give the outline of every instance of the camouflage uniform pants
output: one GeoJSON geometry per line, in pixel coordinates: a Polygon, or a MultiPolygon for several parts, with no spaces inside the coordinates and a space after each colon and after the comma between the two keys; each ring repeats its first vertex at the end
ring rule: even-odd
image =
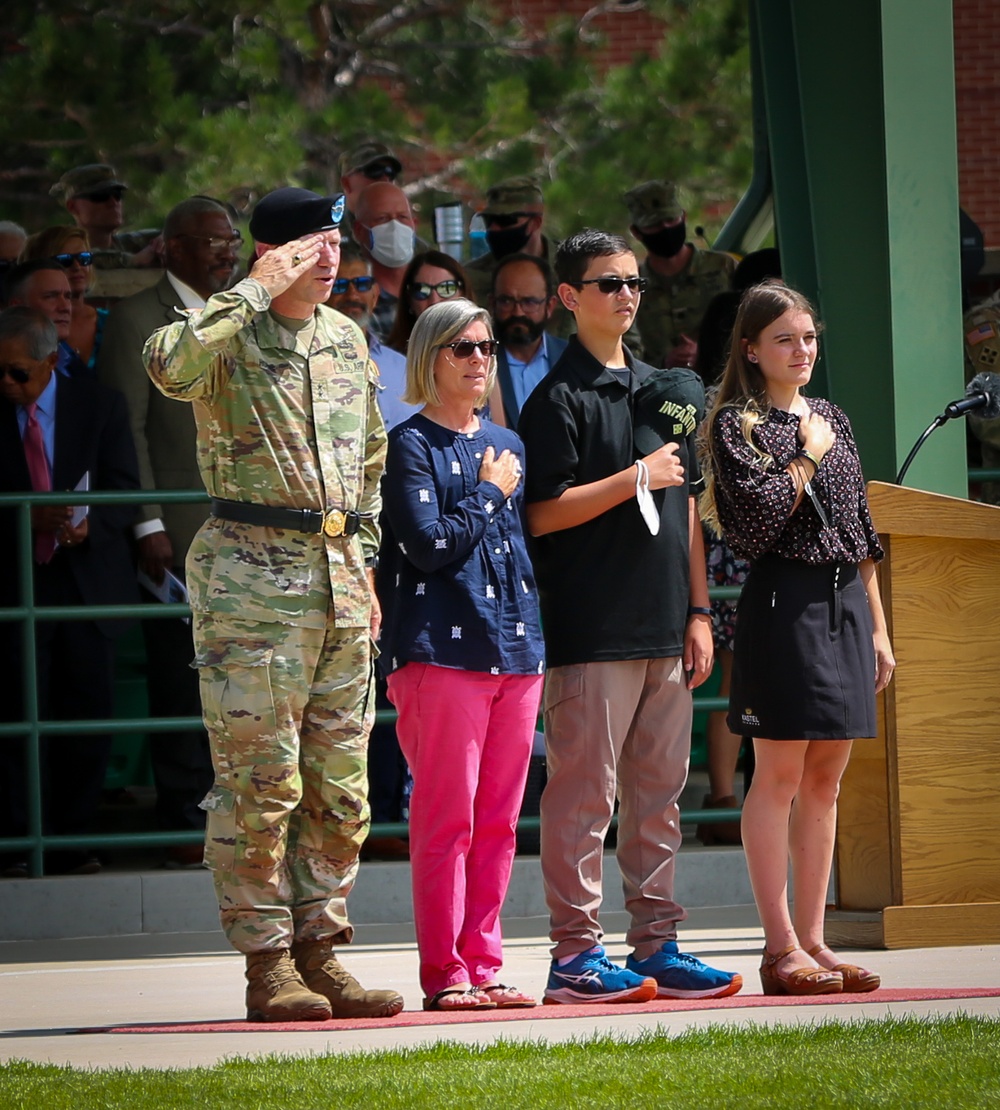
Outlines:
{"type": "Polygon", "coordinates": [[[207,811],[206,862],[213,871],[223,930],[236,950],[254,952],[288,946],[293,939],[333,938],[336,943],[349,943],[353,934],[345,904],[357,871],[358,853],[369,827],[366,764],[368,736],[374,719],[374,699],[371,695],[371,646],[368,629],[334,629],[332,617],[324,630],[242,620],[227,615],[195,613],[194,634],[204,720],[210,739],[215,775],[214,787],[202,804],[207,811]]]}

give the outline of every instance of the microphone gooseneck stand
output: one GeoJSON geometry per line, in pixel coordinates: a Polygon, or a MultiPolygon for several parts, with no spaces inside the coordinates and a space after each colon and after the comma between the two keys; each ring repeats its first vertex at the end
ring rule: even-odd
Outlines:
{"type": "Polygon", "coordinates": [[[919,450],[932,433],[945,424],[949,418],[945,412],[936,417],[920,436],[909,453],[895,479],[895,484],[902,485],[904,477],[909,467],[919,450]]]}

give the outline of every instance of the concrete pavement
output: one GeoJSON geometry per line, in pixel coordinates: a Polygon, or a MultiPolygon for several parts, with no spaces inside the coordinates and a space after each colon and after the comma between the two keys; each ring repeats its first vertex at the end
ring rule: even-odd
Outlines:
{"type": "MultiPolygon", "coordinates": [[[[500,1038],[557,1041],[608,1033],[628,1037],[657,1026],[669,1035],[693,1026],[743,1022],[792,1024],[910,1014],[922,1016],[956,1012],[1000,1017],[1000,998],[711,1010],[407,1028],[374,1021],[363,1030],[344,1032],[185,1033],[73,1035],[67,1031],[82,1027],[163,1022],[189,1022],[242,1019],[243,963],[218,932],[121,936],[75,940],[35,940],[0,943],[0,1060],[23,1059],[84,1067],[182,1067],[211,1064],[228,1057],[280,1053],[302,1055],[421,1045],[438,1039],[485,1044],[500,1038]]],[[[1000,987],[1000,946],[858,952],[856,961],[878,969],[887,988],[1000,987]]],[[[681,948],[743,975],[746,993],[760,993],[757,973],[762,937],[753,906],[693,909],[680,934],[681,948]]],[[[408,1010],[420,1008],[416,950],[410,924],[360,926],[354,945],[344,951],[344,962],[365,984],[396,988],[404,994],[408,1010]]],[[[542,995],[550,959],[544,917],[506,918],[504,980],[542,995]]],[[[624,959],[624,913],[604,914],[607,950],[613,959],[624,959]]]]}

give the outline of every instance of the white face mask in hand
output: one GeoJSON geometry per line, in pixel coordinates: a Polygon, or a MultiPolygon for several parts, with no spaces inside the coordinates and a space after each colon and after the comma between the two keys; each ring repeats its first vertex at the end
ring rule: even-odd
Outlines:
{"type": "Polygon", "coordinates": [[[395,268],[407,265],[414,256],[415,234],[414,229],[398,220],[392,220],[370,229],[371,242],[370,251],[374,259],[386,267],[395,268]]]}

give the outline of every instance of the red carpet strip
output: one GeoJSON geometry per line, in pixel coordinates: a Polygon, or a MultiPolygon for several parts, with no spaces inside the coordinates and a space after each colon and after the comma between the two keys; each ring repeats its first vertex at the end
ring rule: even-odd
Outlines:
{"type": "Polygon", "coordinates": [[[433,1026],[629,1015],[652,1015],[686,1011],[735,1009],[805,1005],[835,1005],[947,1000],[1000,997],[1000,988],[900,989],[885,988],[869,993],[847,993],[804,997],[772,996],[743,993],[722,999],[679,1000],[664,999],[642,1004],[613,1005],[609,1004],[542,1005],[529,1009],[498,1009],[479,1012],[424,1012],[420,1010],[405,1010],[391,1019],[338,1019],[322,1022],[254,1023],[239,1019],[227,1020],[119,1025],[77,1029],[77,1033],[154,1034],[305,1032],[324,1033],[382,1027],[433,1026]]]}

